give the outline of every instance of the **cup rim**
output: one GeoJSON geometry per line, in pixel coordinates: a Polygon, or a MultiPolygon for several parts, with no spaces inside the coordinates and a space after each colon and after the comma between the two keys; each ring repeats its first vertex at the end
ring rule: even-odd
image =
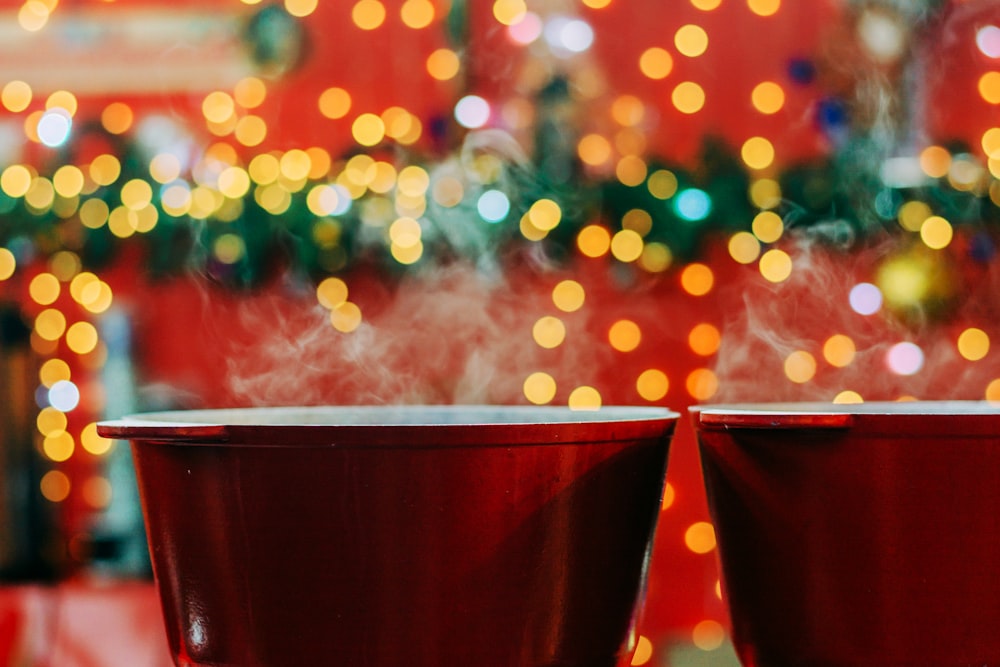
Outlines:
{"type": "Polygon", "coordinates": [[[922,400],[918,401],[878,401],[850,404],[841,404],[818,402],[796,402],[709,404],[690,407],[689,411],[697,429],[762,428],[896,428],[905,425],[916,428],[956,428],[963,431],[985,429],[992,433],[1000,432],[1000,403],[987,401],[957,400],[922,400]]]}
{"type": "Polygon", "coordinates": [[[406,444],[406,446],[457,446],[582,443],[656,437],[669,434],[681,414],[662,407],[612,405],[593,410],[577,410],[556,406],[503,405],[327,405],[206,409],[137,413],[97,423],[98,433],[103,437],[168,444],[220,444],[274,446],[357,446],[406,444]]]}

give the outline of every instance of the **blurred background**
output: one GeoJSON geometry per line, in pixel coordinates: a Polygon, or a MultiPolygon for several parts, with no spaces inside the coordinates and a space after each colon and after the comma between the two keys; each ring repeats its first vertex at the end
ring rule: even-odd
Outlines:
{"type": "MultiPolygon", "coordinates": [[[[0,21],[0,665],[169,665],[127,444],[98,437],[95,422],[139,410],[335,403],[472,403],[665,405],[677,410],[708,401],[1000,399],[1000,368],[990,342],[999,335],[1000,3],[996,0],[395,0],[248,2],[233,0],[2,0],[0,21]]],[[[635,666],[734,665],[694,437],[685,420],[674,441],[635,666]]]]}

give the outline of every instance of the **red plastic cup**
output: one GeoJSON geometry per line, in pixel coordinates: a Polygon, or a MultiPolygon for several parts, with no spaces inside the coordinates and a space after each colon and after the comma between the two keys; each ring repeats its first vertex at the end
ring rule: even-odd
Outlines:
{"type": "Polygon", "coordinates": [[[795,404],[709,406],[693,412],[736,651],[745,666],[810,666],[931,667],[1000,665],[1000,408],[985,403],[919,402],[847,405],[795,404]]]}
{"type": "Polygon", "coordinates": [[[657,408],[606,407],[591,413],[544,407],[382,407],[195,411],[141,415],[98,425],[102,436],[131,439],[153,566],[176,665],[260,667],[372,666],[611,667],[629,659],[663,489],[669,442],[678,414],[657,408]]]}

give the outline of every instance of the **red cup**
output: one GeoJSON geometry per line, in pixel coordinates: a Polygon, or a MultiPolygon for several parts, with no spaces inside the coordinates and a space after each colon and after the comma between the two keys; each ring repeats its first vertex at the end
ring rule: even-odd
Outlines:
{"type": "Polygon", "coordinates": [[[152,561],[176,665],[263,667],[349,666],[612,667],[632,655],[635,617],[642,598],[676,413],[657,408],[606,407],[591,413],[544,407],[387,407],[281,408],[148,414],[98,425],[102,436],[131,439],[152,561]]]}
{"type": "Polygon", "coordinates": [[[710,510],[716,528],[719,557],[736,650],[744,666],[812,666],[931,667],[1000,665],[1000,407],[983,403],[917,403],[711,405],[693,411],[710,510]]]}

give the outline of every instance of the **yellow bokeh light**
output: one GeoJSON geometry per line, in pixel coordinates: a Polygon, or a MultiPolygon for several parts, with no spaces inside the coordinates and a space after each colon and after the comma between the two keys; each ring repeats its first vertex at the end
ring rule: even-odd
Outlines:
{"type": "Polygon", "coordinates": [[[568,398],[567,405],[571,410],[580,411],[594,411],[599,410],[602,404],[602,397],[596,388],[589,386],[581,386],[574,389],[570,394],[568,398]]]}
{"type": "Polygon", "coordinates": [[[81,222],[84,226],[92,229],[96,229],[102,226],[107,222],[110,212],[108,205],[101,199],[93,198],[82,203],[79,209],[79,217],[81,222]]]}
{"type": "Polygon", "coordinates": [[[90,164],[88,170],[90,178],[99,185],[105,186],[113,184],[119,177],[121,173],[121,164],[117,157],[110,154],[103,154],[96,157],[90,164]]]}
{"type": "Polygon", "coordinates": [[[93,455],[98,456],[104,455],[110,451],[113,445],[113,440],[100,436],[97,431],[96,423],[90,423],[83,428],[80,434],[80,443],[84,450],[93,455]]]}
{"type": "Polygon", "coordinates": [[[587,257],[596,258],[604,256],[609,252],[611,244],[611,235],[608,229],[602,225],[592,224],[581,229],[577,236],[577,246],[581,253],[587,257]]]}
{"type": "Polygon", "coordinates": [[[921,201],[912,200],[905,203],[900,207],[897,214],[897,218],[901,226],[908,231],[915,232],[919,232],[923,224],[932,214],[930,206],[921,201]]]}
{"type": "Polygon", "coordinates": [[[385,137],[385,124],[380,117],[372,113],[364,113],[355,118],[351,128],[351,133],[354,137],[354,140],[363,146],[374,146],[382,141],[385,137]]]}
{"type": "Polygon", "coordinates": [[[613,348],[621,352],[630,352],[634,350],[639,346],[642,337],[640,328],[634,321],[623,319],[613,323],[608,332],[608,338],[609,342],[613,348]]]}
{"type": "Polygon", "coordinates": [[[390,246],[390,253],[395,260],[401,264],[408,265],[416,263],[423,255],[423,243],[419,240],[409,245],[400,245],[393,242],[390,246]]]}
{"type": "Polygon", "coordinates": [[[335,277],[327,277],[318,284],[316,291],[317,300],[323,307],[331,310],[346,302],[348,298],[348,286],[342,279],[335,277]]]}
{"type": "Polygon", "coordinates": [[[583,306],[585,299],[585,291],[582,285],[578,281],[566,279],[560,282],[553,288],[552,295],[553,302],[558,309],[564,312],[574,312],[578,310],[583,306]]]}
{"type": "Polygon", "coordinates": [[[721,334],[718,328],[709,323],[700,323],[691,329],[688,336],[688,344],[692,351],[701,356],[711,356],[717,352],[721,343],[721,334]]]}
{"type": "Polygon", "coordinates": [[[793,263],[791,258],[785,251],[778,249],[770,249],[761,256],[759,264],[759,270],[762,276],[771,283],[778,283],[784,281],[790,277],[793,267],[793,263]]]}
{"type": "Polygon", "coordinates": [[[260,116],[252,115],[246,115],[238,120],[233,131],[234,136],[239,143],[244,146],[251,147],[260,145],[265,140],[268,131],[266,123],[260,116]]]}
{"type": "Polygon", "coordinates": [[[403,23],[408,27],[414,29],[421,29],[430,25],[433,21],[435,17],[435,9],[433,4],[428,0],[406,0],[403,4],[400,10],[400,15],[403,23]]]}
{"type": "Polygon", "coordinates": [[[815,375],[817,368],[817,363],[814,356],[806,351],[798,350],[789,354],[784,361],[784,372],[787,378],[793,382],[798,384],[802,384],[810,381],[815,375]]]}
{"type": "Polygon", "coordinates": [[[777,180],[769,178],[761,178],[755,180],[751,185],[749,192],[751,202],[757,207],[761,209],[772,209],[777,207],[782,201],[782,192],[780,183],[777,180]]]}
{"type": "Polygon", "coordinates": [[[53,175],[52,182],[56,193],[60,196],[66,198],[70,198],[78,196],[82,191],[84,186],[85,180],[83,172],[77,167],[73,165],[64,165],[57,170],[53,175]]]}
{"type": "Polygon", "coordinates": [[[779,11],[781,2],[778,0],[747,0],[747,4],[750,10],[757,15],[765,17],[774,15],[779,11]]]}
{"type": "Polygon", "coordinates": [[[698,648],[704,651],[714,651],[720,647],[725,640],[726,633],[722,624],[714,620],[709,619],[699,622],[692,631],[692,643],[698,648]]]}
{"type": "Polygon", "coordinates": [[[635,649],[630,664],[631,667],[638,667],[646,664],[652,659],[653,653],[653,646],[648,637],[641,635],[637,639],[635,649]]]}
{"type": "Polygon", "coordinates": [[[709,266],[701,263],[690,263],[682,271],[680,277],[681,287],[689,294],[695,296],[704,296],[710,292],[714,284],[714,274],[709,266]]]}
{"type": "Polygon", "coordinates": [[[834,334],[825,341],[822,352],[824,359],[831,365],[837,367],[845,367],[852,363],[857,352],[855,343],[849,336],[842,334],[834,334]]]}
{"type": "Polygon", "coordinates": [[[59,381],[71,379],[71,370],[67,362],[61,359],[53,358],[43,363],[39,370],[39,379],[42,385],[46,387],[50,387],[59,381]]]}
{"type": "Polygon", "coordinates": [[[42,29],[46,24],[50,15],[50,10],[44,3],[37,0],[27,0],[18,10],[17,20],[20,27],[29,32],[36,32],[42,29]]]}
{"type": "Polygon", "coordinates": [[[152,200],[153,194],[152,188],[149,183],[141,179],[131,179],[122,186],[120,193],[120,198],[123,205],[132,210],[138,210],[143,208],[150,204],[152,200]]]}
{"type": "Polygon", "coordinates": [[[691,0],[692,6],[703,11],[711,11],[716,9],[721,5],[721,0],[691,0]]]}
{"type": "Polygon", "coordinates": [[[119,102],[114,102],[105,107],[101,115],[101,121],[102,125],[109,133],[117,135],[123,134],[131,128],[134,118],[132,110],[127,104],[119,102]]]}
{"type": "Polygon", "coordinates": [[[40,410],[36,418],[36,427],[39,433],[43,436],[65,431],[67,427],[68,421],[66,414],[50,406],[46,406],[40,410]]]}
{"type": "Polygon", "coordinates": [[[73,455],[75,448],[75,443],[71,435],[65,431],[55,431],[44,437],[42,447],[44,454],[51,460],[55,462],[62,462],[68,460],[73,455]]]}
{"type": "Polygon", "coordinates": [[[426,68],[431,77],[437,80],[444,81],[452,79],[457,76],[461,68],[461,60],[456,52],[447,48],[439,48],[431,53],[426,60],[426,68]]]}
{"type": "Polygon", "coordinates": [[[687,24],[678,29],[674,36],[674,44],[678,51],[682,54],[689,57],[697,57],[705,53],[708,47],[709,40],[707,32],[700,26],[692,24],[687,24]]]}
{"type": "Polygon", "coordinates": [[[935,145],[926,147],[922,150],[919,156],[919,161],[921,168],[926,175],[932,178],[942,178],[947,175],[951,167],[952,160],[951,153],[943,147],[935,145]]]}
{"type": "Polygon", "coordinates": [[[995,403],[1000,403],[1000,378],[997,378],[988,383],[984,395],[985,400],[995,403]]]}
{"type": "Polygon", "coordinates": [[[633,262],[639,259],[643,253],[644,243],[641,235],[637,232],[631,229],[624,229],[615,233],[610,242],[610,249],[613,256],[618,260],[625,263],[633,262]]]}
{"type": "Polygon", "coordinates": [[[991,159],[1000,158],[1000,127],[991,127],[984,132],[981,138],[981,145],[986,156],[991,159]]]}
{"type": "Polygon", "coordinates": [[[107,507],[110,503],[112,499],[112,486],[109,480],[101,476],[90,476],[84,483],[81,491],[81,495],[85,503],[93,509],[102,509],[107,507]]]}
{"type": "Polygon", "coordinates": [[[645,236],[652,230],[653,222],[651,215],[645,209],[635,208],[626,212],[622,217],[622,228],[632,230],[641,236],[645,236]]]}
{"type": "Polygon", "coordinates": [[[757,260],[761,251],[760,243],[756,237],[749,232],[738,232],[731,236],[728,245],[728,250],[731,257],[737,262],[741,264],[750,264],[757,260]]]}
{"type": "Polygon", "coordinates": [[[559,318],[551,316],[545,316],[538,319],[534,325],[532,331],[532,335],[535,343],[541,347],[548,349],[552,349],[562,344],[566,336],[566,330],[565,325],[559,318]]]}
{"type": "Polygon", "coordinates": [[[709,369],[703,368],[693,370],[687,377],[685,384],[686,389],[689,395],[696,400],[703,401],[710,399],[718,391],[718,379],[715,373],[709,369]]]}
{"type": "Polygon", "coordinates": [[[218,179],[217,186],[220,192],[227,197],[234,199],[241,198],[249,192],[251,181],[248,173],[240,167],[227,167],[219,174],[218,179]]]}
{"type": "Polygon", "coordinates": [[[525,380],[522,387],[525,398],[530,402],[537,405],[542,405],[550,403],[555,397],[557,386],[553,377],[547,373],[541,372],[536,372],[529,375],[525,380]]]}
{"type": "Polygon", "coordinates": [[[251,109],[259,107],[265,100],[267,96],[267,87],[262,79],[255,77],[246,77],[237,82],[234,88],[234,100],[237,104],[246,109],[251,109]]]}
{"type": "Polygon", "coordinates": [[[7,195],[11,197],[22,197],[27,193],[31,186],[34,176],[28,168],[22,165],[15,165],[7,166],[0,176],[0,186],[7,195]]]}
{"type": "Polygon", "coordinates": [[[638,262],[641,267],[646,271],[653,273],[660,273],[666,271],[671,265],[673,261],[673,255],[669,247],[660,242],[644,243],[642,254],[638,262]]]}
{"type": "Polygon", "coordinates": [[[645,76],[651,79],[658,80],[666,78],[670,74],[673,69],[673,58],[667,50],[660,47],[652,47],[645,50],[641,55],[639,61],[639,69],[645,76]]]}
{"type": "Polygon", "coordinates": [[[77,354],[83,355],[93,351],[97,347],[98,341],[98,333],[94,325],[88,322],[76,322],[67,329],[66,334],[66,343],[70,350],[77,354]]]}
{"type": "Polygon", "coordinates": [[[29,294],[33,301],[41,305],[49,305],[53,303],[58,299],[61,289],[60,283],[57,277],[50,273],[40,273],[33,278],[29,284],[29,294]]]}
{"type": "Polygon", "coordinates": [[[588,134],[580,139],[577,146],[577,154],[584,163],[593,166],[598,166],[607,162],[610,158],[612,154],[612,147],[610,143],[604,136],[597,134],[588,134]]]}
{"type": "Polygon", "coordinates": [[[706,554],[712,552],[716,547],[716,539],[714,527],[711,523],[702,521],[693,524],[688,527],[685,532],[684,537],[685,544],[690,551],[699,554],[706,554]]]}
{"type": "Polygon", "coordinates": [[[55,190],[51,182],[47,178],[39,177],[33,180],[31,186],[25,196],[25,203],[39,211],[46,211],[53,205],[55,194],[55,190]]]}
{"type": "Polygon", "coordinates": [[[279,160],[279,168],[281,176],[290,181],[301,181],[307,179],[312,167],[310,155],[305,151],[300,149],[291,149],[283,154],[279,160]]]}
{"type": "Polygon", "coordinates": [[[616,166],[616,176],[621,183],[627,186],[634,187],[640,185],[645,181],[647,174],[647,166],[645,161],[640,157],[636,155],[626,155],[619,160],[616,166]]]}
{"type": "Polygon", "coordinates": [[[260,185],[268,185],[275,182],[281,174],[280,164],[277,156],[267,153],[256,155],[251,161],[248,166],[248,173],[253,181],[260,185]]]}
{"type": "Polygon", "coordinates": [[[235,115],[235,102],[232,96],[223,91],[213,91],[204,98],[202,104],[202,112],[205,119],[211,123],[221,124],[230,120],[235,115]]]}
{"type": "Polygon", "coordinates": [[[15,256],[9,249],[0,246],[0,281],[9,279],[12,276],[16,269],[17,264],[15,256]]]}
{"type": "Polygon", "coordinates": [[[562,218],[562,210],[558,203],[550,199],[544,198],[538,200],[532,204],[527,213],[528,218],[534,227],[543,231],[550,231],[556,227],[560,222],[562,218]]]}
{"type": "Polygon", "coordinates": [[[30,85],[23,81],[15,80],[7,83],[0,92],[0,101],[7,110],[17,113],[23,111],[30,105],[33,95],[30,85]]]}
{"type": "Polygon", "coordinates": [[[669,390],[669,380],[667,375],[660,369],[647,369],[640,374],[636,382],[636,389],[638,394],[645,400],[651,402],[659,401],[665,397],[669,390]]]}
{"type": "Polygon", "coordinates": [[[583,4],[593,9],[601,9],[605,8],[610,5],[612,0],[582,0],[583,4]]]}
{"type": "Polygon", "coordinates": [[[44,106],[47,110],[54,109],[61,109],[68,112],[71,117],[76,114],[78,107],[78,100],[74,94],[65,90],[57,90],[49,95],[44,106]]]}
{"type": "Polygon", "coordinates": [[[852,390],[843,390],[834,397],[832,401],[835,404],[860,404],[864,403],[863,397],[858,393],[852,390]]]}
{"type": "Polygon", "coordinates": [[[520,22],[527,12],[527,7],[524,0],[495,0],[492,10],[493,16],[499,23],[509,26],[520,22]]]}
{"type": "Polygon", "coordinates": [[[761,113],[769,115],[776,113],[783,108],[785,101],[785,94],[783,89],[779,84],[772,81],[764,81],[755,86],[751,94],[751,101],[755,109],[761,113]]]}
{"type": "Polygon", "coordinates": [[[977,83],[978,90],[983,100],[992,105],[996,105],[1000,104],[1000,72],[995,71],[991,71],[982,75],[977,83]]]}
{"type": "Polygon", "coordinates": [[[397,190],[404,195],[411,197],[422,197],[427,191],[430,185],[430,177],[427,171],[421,167],[414,165],[410,165],[399,171],[397,182],[397,190]]]}
{"type": "Polygon", "coordinates": [[[741,156],[745,164],[752,169],[762,170],[767,168],[772,165],[775,157],[775,150],[771,142],[765,138],[757,136],[752,137],[745,141],[741,148],[741,156]]]}
{"type": "Polygon", "coordinates": [[[383,24],[386,18],[386,10],[384,5],[378,0],[360,0],[352,7],[352,19],[356,26],[363,30],[375,30],[383,24]]]}
{"type": "Polygon", "coordinates": [[[988,354],[990,346],[990,340],[988,334],[981,329],[974,327],[970,327],[961,332],[957,340],[957,348],[962,357],[970,361],[977,361],[982,359],[988,354]]]}
{"type": "Polygon", "coordinates": [[[920,227],[920,236],[925,245],[933,249],[942,249],[946,247],[950,244],[953,237],[953,229],[951,224],[945,219],[939,216],[930,216],[924,220],[920,227]]]}
{"type": "Polygon", "coordinates": [[[661,502],[661,510],[666,510],[671,507],[676,499],[676,491],[672,483],[667,482],[664,487],[663,496],[661,502]]]}
{"type": "Polygon", "coordinates": [[[762,211],[756,215],[752,223],[752,229],[755,236],[763,243],[772,243],[780,239],[784,231],[784,224],[782,219],[778,214],[771,211],[762,211]]]}
{"type": "Polygon", "coordinates": [[[346,301],[331,309],[330,317],[330,321],[333,327],[337,330],[344,333],[349,333],[354,331],[362,324],[362,311],[354,302],[346,301]]]}
{"type": "Polygon", "coordinates": [[[352,103],[352,99],[349,93],[342,88],[336,87],[331,87],[323,91],[318,98],[318,106],[321,113],[326,117],[332,119],[337,119],[345,117],[350,110],[352,103]]]}
{"type": "Polygon", "coordinates": [[[705,93],[701,86],[694,82],[688,81],[678,84],[671,93],[671,100],[675,108],[682,113],[687,114],[694,114],[701,110],[704,106],[706,99],[705,93]]]}
{"type": "Polygon", "coordinates": [[[69,477],[63,472],[59,470],[50,470],[40,479],[39,488],[42,495],[48,502],[58,503],[67,499],[71,490],[71,483],[69,477]]]}
{"type": "Polygon", "coordinates": [[[611,109],[612,118],[620,125],[626,127],[633,127],[639,125],[645,117],[646,113],[646,107],[643,101],[634,95],[625,94],[617,96],[612,104],[611,109]]]}
{"type": "Polygon", "coordinates": [[[678,181],[676,175],[670,171],[665,169],[661,169],[653,172],[649,177],[647,182],[647,186],[651,194],[658,199],[665,200],[674,196],[678,189],[678,181]]]}
{"type": "Polygon", "coordinates": [[[287,12],[294,17],[302,18],[308,16],[314,12],[318,4],[318,0],[284,0],[284,6],[287,12]]]}
{"type": "Polygon", "coordinates": [[[394,221],[389,228],[388,233],[392,243],[403,248],[411,247],[415,246],[421,242],[422,234],[422,229],[420,223],[412,217],[402,216],[394,221]]]}

